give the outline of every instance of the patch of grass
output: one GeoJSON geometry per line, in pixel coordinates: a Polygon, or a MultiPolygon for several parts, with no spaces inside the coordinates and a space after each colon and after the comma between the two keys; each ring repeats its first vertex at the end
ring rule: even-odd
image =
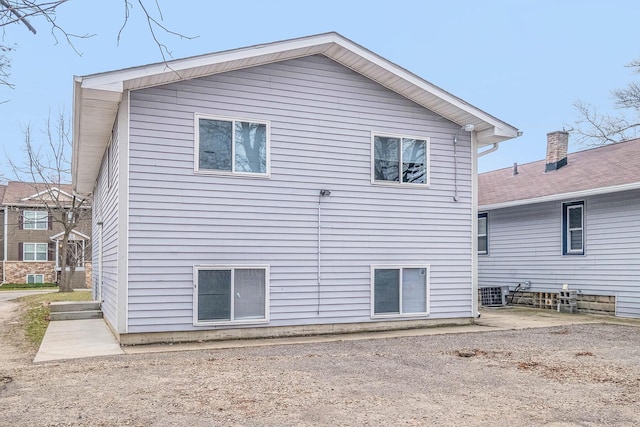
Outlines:
{"type": "Polygon", "coordinates": [[[13,290],[36,289],[51,289],[58,288],[58,285],[54,283],[47,283],[27,284],[11,283],[7,283],[0,286],[0,291],[5,290],[13,290]]]}
{"type": "Polygon", "coordinates": [[[49,305],[51,302],[64,301],[90,301],[93,293],[85,291],[75,291],[62,293],[58,292],[25,296],[17,300],[23,303],[24,310],[21,322],[24,327],[24,331],[29,343],[38,348],[44,336],[47,327],[49,323],[49,316],[50,312],[49,305]]]}

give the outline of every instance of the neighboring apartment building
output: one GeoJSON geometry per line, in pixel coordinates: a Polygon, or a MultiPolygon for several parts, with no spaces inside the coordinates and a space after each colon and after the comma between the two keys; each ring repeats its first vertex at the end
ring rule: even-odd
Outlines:
{"type": "Polygon", "coordinates": [[[520,303],[531,303],[535,294],[548,294],[543,305],[554,306],[553,297],[564,287],[576,292],[577,311],[615,314],[622,317],[640,317],[640,161],[640,138],[567,154],[569,133],[561,131],[548,134],[547,159],[481,174],[478,179],[479,203],[478,270],[480,287],[509,287],[513,297],[520,303]]]}
{"type": "MultiPolygon", "coordinates": [[[[47,210],[46,201],[54,197],[63,202],[71,197],[71,186],[66,184],[51,186],[50,190],[43,184],[10,181],[5,185],[0,185],[1,217],[3,226],[2,239],[2,283],[58,283],[61,267],[61,240],[63,233],[62,225],[54,219],[54,215],[65,215],[61,212],[51,212],[47,210]]],[[[73,258],[77,263],[73,281],[73,288],[85,288],[90,286],[91,267],[90,242],[91,229],[90,212],[87,212],[86,219],[81,221],[70,237],[70,244],[72,248],[73,258]]]]}

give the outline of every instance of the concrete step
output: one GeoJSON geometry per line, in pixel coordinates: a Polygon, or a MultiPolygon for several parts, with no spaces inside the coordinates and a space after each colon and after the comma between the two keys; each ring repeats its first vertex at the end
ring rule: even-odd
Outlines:
{"type": "Polygon", "coordinates": [[[72,320],[95,319],[99,319],[103,317],[102,311],[98,310],[84,310],[80,311],[72,311],[54,312],[50,312],[49,318],[51,321],[72,320]]]}
{"type": "Polygon", "coordinates": [[[86,311],[84,310],[91,311],[100,310],[100,301],[72,301],[70,302],[52,302],[50,305],[50,312],[65,312],[86,311]]]}

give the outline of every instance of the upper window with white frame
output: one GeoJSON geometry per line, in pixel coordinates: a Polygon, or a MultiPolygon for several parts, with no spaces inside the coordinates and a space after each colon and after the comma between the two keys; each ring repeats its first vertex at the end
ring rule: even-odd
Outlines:
{"type": "Polygon", "coordinates": [[[563,255],[584,255],[585,251],[584,238],[584,203],[582,200],[577,202],[563,203],[563,255]]]}
{"type": "Polygon", "coordinates": [[[386,317],[428,315],[429,293],[428,266],[420,266],[414,267],[401,266],[397,267],[372,267],[372,317],[387,316],[386,317]]]}
{"type": "Polygon", "coordinates": [[[48,261],[48,243],[23,243],[23,261],[48,261]]]}
{"type": "Polygon", "coordinates": [[[195,287],[194,304],[194,324],[229,323],[258,323],[268,321],[268,267],[262,266],[223,267],[211,266],[196,266],[194,270],[195,287]]]}
{"type": "Polygon", "coordinates": [[[488,213],[478,213],[478,218],[477,239],[478,237],[477,246],[477,250],[478,254],[488,254],[488,213]]]}
{"type": "Polygon", "coordinates": [[[239,120],[196,115],[196,172],[202,172],[257,175],[267,176],[269,172],[269,126],[268,122],[250,120],[239,120]]]}
{"type": "Polygon", "coordinates": [[[422,138],[382,135],[372,135],[373,163],[372,182],[379,183],[412,184],[429,186],[429,138],[422,138]]]}
{"type": "Polygon", "coordinates": [[[23,213],[23,219],[22,228],[26,230],[47,230],[49,221],[48,220],[48,211],[38,210],[31,211],[25,210],[23,213]]]}

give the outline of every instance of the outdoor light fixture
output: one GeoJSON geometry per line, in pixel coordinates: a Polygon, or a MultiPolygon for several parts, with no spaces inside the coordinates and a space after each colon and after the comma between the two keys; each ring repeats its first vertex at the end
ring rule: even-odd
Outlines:
{"type": "Polygon", "coordinates": [[[331,191],[326,189],[322,189],[321,191],[320,189],[320,196],[327,196],[331,195],[331,191]]]}

